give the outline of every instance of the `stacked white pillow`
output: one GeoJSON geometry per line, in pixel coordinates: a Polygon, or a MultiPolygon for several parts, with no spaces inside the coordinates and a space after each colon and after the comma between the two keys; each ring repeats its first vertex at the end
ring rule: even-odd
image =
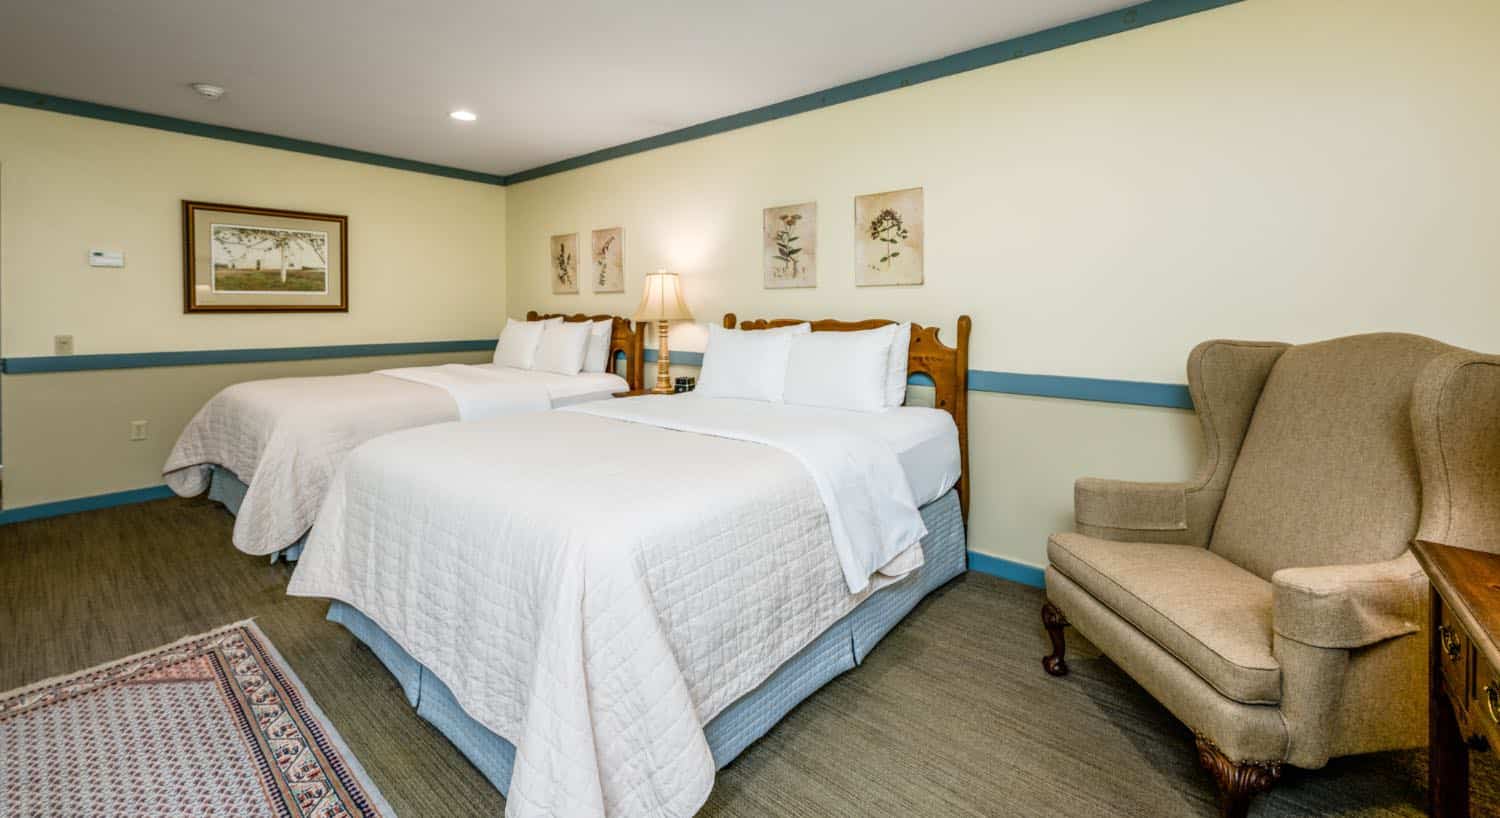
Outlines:
{"type": "Polygon", "coordinates": [[[775,329],[751,331],[731,330],[710,324],[707,346],[695,390],[700,397],[739,398],[782,403],[792,339],[812,333],[808,322],[775,329]]]}
{"type": "Polygon", "coordinates": [[[583,367],[592,327],[590,322],[568,322],[544,325],[530,369],[552,372],[570,376],[578,374],[583,367]]]}
{"type": "Polygon", "coordinates": [[[702,397],[739,398],[876,413],[905,402],[912,325],[908,322],[863,331],[813,333],[807,323],[769,330],[739,331],[710,326],[709,339],[696,391],[702,397]]]}
{"type": "Polygon", "coordinates": [[[604,319],[589,324],[590,329],[587,349],[584,360],[583,371],[593,373],[609,371],[608,352],[613,332],[613,319],[604,319]]]}
{"type": "Polygon", "coordinates": [[[561,316],[540,321],[519,321],[508,319],[502,331],[492,360],[495,365],[524,369],[531,369],[544,327],[563,323],[561,316]]]}
{"type": "Polygon", "coordinates": [[[872,330],[849,332],[819,332],[796,338],[791,345],[783,399],[786,403],[870,412],[883,411],[887,406],[887,385],[892,347],[897,325],[889,325],[872,330]]]}

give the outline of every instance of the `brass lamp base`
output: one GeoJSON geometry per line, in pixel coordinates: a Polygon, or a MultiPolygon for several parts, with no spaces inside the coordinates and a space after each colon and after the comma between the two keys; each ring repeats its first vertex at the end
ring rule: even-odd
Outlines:
{"type": "Polygon", "coordinates": [[[657,377],[655,385],[651,391],[655,394],[673,394],[675,390],[669,373],[670,359],[668,340],[668,321],[657,321],[658,347],[657,377]]]}

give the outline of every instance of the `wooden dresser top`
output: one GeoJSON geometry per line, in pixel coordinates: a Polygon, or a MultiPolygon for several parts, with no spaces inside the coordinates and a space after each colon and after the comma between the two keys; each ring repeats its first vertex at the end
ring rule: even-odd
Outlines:
{"type": "Polygon", "coordinates": [[[1500,555],[1417,540],[1413,545],[1414,554],[1430,578],[1434,591],[1440,594],[1469,633],[1472,643],[1494,667],[1500,668],[1500,650],[1496,641],[1500,634],[1500,555]]]}

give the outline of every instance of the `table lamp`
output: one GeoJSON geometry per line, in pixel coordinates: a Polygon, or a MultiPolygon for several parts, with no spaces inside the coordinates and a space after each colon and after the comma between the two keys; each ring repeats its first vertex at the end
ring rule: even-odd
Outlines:
{"type": "Polygon", "coordinates": [[[671,320],[691,320],[692,316],[683,300],[679,276],[663,269],[645,276],[643,299],[631,319],[640,322],[651,321],[657,324],[658,350],[657,379],[652,392],[656,394],[672,394],[674,390],[669,374],[670,361],[668,339],[668,325],[671,320]]]}

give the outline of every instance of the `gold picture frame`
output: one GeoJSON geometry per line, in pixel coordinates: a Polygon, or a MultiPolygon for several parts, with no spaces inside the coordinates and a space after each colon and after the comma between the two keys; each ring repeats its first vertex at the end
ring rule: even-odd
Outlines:
{"type": "Polygon", "coordinates": [[[348,312],[348,221],[347,216],[183,200],[184,265],[183,292],[185,313],[298,312],[348,312]]]}

